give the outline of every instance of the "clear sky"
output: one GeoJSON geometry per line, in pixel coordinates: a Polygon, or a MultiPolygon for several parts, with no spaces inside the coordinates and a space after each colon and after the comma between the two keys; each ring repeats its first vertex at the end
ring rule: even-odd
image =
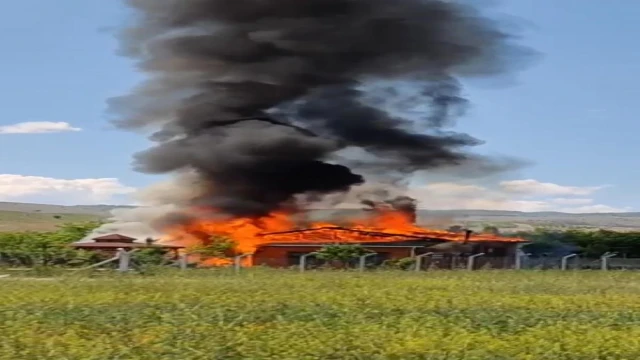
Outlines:
{"type": "MultiPolygon", "coordinates": [[[[480,151],[515,156],[530,160],[532,164],[493,189],[455,184],[431,184],[413,192],[434,201],[436,207],[479,207],[524,210],[606,211],[640,210],[640,194],[635,190],[640,178],[638,162],[640,123],[635,119],[640,112],[640,85],[635,77],[640,71],[640,51],[634,40],[640,30],[640,2],[588,0],[512,0],[503,2],[495,11],[523,19],[522,42],[544,54],[538,62],[519,76],[516,84],[508,86],[470,85],[466,91],[473,105],[469,114],[459,122],[459,128],[487,142],[480,151]],[[460,201],[460,194],[470,195],[460,201]]],[[[145,136],[115,130],[107,121],[105,99],[125,93],[141,79],[129,60],[115,55],[116,43],[110,30],[125,21],[127,10],[117,1],[56,0],[23,0],[4,4],[0,13],[2,54],[0,92],[0,200],[69,203],[122,202],[122,195],[158,180],[130,170],[131,154],[148,146],[145,136]],[[48,122],[65,124],[19,124],[26,122],[48,122]]]]}

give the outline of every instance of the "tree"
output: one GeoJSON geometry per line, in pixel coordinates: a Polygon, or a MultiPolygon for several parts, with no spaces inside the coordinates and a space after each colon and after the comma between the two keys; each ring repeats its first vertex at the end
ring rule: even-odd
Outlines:
{"type": "Polygon", "coordinates": [[[317,258],[324,260],[331,263],[334,262],[338,262],[342,265],[348,267],[351,261],[367,254],[372,253],[372,251],[364,248],[358,244],[337,244],[335,245],[329,245],[325,246],[317,252],[317,258]]]}
{"type": "Polygon", "coordinates": [[[135,265],[143,267],[151,265],[162,265],[167,263],[168,259],[169,252],[165,249],[157,247],[153,247],[155,248],[142,249],[133,253],[132,261],[135,265]]]}
{"type": "Polygon", "coordinates": [[[535,256],[547,255],[556,256],[561,253],[572,252],[580,253],[580,255],[585,257],[596,258],[607,252],[616,252],[622,255],[633,258],[640,257],[640,232],[619,232],[607,230],[590,231],[580,230],[574,230],[562,231],[537,228],[532,232],[518,232],[512,235],[531,241],[531,243],[525,246],[523,250],[535,256]]]}
{"type": "Polygon", "coordinates": [[[72,242],[77,241],[85,237],[102,224],[98,222],[87,222],[61,225],[57,231],[49,232],[24,232],[0,233],[0,261],[5,264],[17,266],[34,266],[67,265],[77,264],[96,259],[97,255],[74,249],[68,246],[72,242]]]}
{"type": "Polygon", "coordinates": [[[498,227],[490,225],[483,227],[482,233],[488,234],[499,235],[500,235],[500,232],[498,227]]]}

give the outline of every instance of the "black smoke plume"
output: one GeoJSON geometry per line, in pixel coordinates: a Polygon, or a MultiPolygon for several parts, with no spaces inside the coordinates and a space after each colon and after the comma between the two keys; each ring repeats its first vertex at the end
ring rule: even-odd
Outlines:
{"type": "Polygon", "coordinates": [[[120,36],[125,54],[136,59],[138,68],[149,76],[132,94],[112,100],[111,108],[118,114],[117,126],[130,129],[155,129],[156,146],[135,156],[135,168],[146,173],[196,172],[206,186],[192,204],[212,206],[227,214],[257,216],[292,204],[294,198],[305,194],[313,196],[346,191],[363,181],[367,168],[353,168],[331,162],[339,151],[356,147],[375,157],[374,169],[409,175],[415,171],[488,160],[469,155],[468,148],[481,142],[470,136],[445,130],[467,105],[460,83],[461,78],[502,74],[511,69],[514,57],[525,54],[500,27],[471,6],[452,1],[420,0],[128,0],[136,19],[120,36]],[[383,97],[375,101],[371,84],[388,83],[383,97]],[[420,109],[421,116],[405,118],[393,110],[420,109]],[[418,89],[410,96],[403,95],[402,88],[418,89]]]}

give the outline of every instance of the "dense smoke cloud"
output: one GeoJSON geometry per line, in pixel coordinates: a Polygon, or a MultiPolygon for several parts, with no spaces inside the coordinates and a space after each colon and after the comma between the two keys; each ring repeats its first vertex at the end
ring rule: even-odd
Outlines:
{"type": "Polygon", "coordinates": [[[200,189],[190,202],[194,205],[210,205],[230,215],[261,215],[277,208],[292,206],[293,199],[305,194],[314,197],[344,191],[364,182],[363,175],[372,169],[407,174],[420,170],[486,162],[491,169],[489,160],[467,154],[468,148],[481,142],[471,136],[445,130],[467,105],[459,80],[466,76],[491,76],[509,71],[514,58],[528,53],[512,44],[512,38],[470,6],[450,1],[417,0],[127,0],[136,15],[135,23],[120,34],[124,53],[136,59],[139,68],[150,77],[129,95],[111,100],[120,127],[131,129],[153,129],[156,146],[135,156],[136,169],[148,173],[196,172],[200,189]],[[335,163],[336,155],[348,148],[358,148],[373,156],[366,162],[335,163]],[[406,118],[389,109],[389,103],[401,108],[422,107],[422,116],[406,118]],[[381,92],[370,85],[379,82],[393,83],[381,92]],[[400,90],[404,85],[419,89],[409,97],[400,90]]]}

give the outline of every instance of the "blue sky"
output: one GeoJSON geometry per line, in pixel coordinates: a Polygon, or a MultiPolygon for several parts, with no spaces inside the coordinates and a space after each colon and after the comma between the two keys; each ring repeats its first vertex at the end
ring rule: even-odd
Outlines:
{"type": "MultiPolygon", "coordinates": [[[[588,211],[605,208],[635,210],[640,209],[640,194],[635,191],[640,179],[640,169],[637,165],[640,103],[636,98],[640,87],[635,75],[640,73],[640,51],[634,44],[634,37],[640,30],[640,1],[604,2],[600,0],[508,0],[494,10],[527,21],[522,30],[523,43],[543,53],[542,59],[519,76],[516,84],[509,86],[489,86],[485,84],[470,84],[466,91],[473,105],[469,114],[459,122],[459,128],[487,142],[479,151],[517,156],[535,163],[504,181],[529,179],[527,190],[513,191],[513,183],[504,183],[495,190],[484,189],[474,194],[479,197],[490,196],[512,205],[497,206],[526,210],[567,209],[563,202],[588,211]],[[535,207],[533,202],[553,203],[559,206],[535,207]]],[[[82,131],[18,134],[0,133],[0,200],[87,203],[117,201],[109,194],[122,193],[151,184],[158,179],[133,172],[130,167],[131,154],[148,146],[145,136],[118,131],[109,125],[105,111],[107,98],[125,93],[140,80],[130,61],[115,54],[116,42],[109,30],[125,21],[126,9],[117,1],[60,0],[56,1],[22,0],[5,4],[0,15],[3,71],[0,86],[0,128],[24,122],[66,122],[82,131]]],[[[416,190],[434,196],[449,194],[441,187],[416,190]]],[[[453,185],[453,197],[470,189],[453,185]]]]}

